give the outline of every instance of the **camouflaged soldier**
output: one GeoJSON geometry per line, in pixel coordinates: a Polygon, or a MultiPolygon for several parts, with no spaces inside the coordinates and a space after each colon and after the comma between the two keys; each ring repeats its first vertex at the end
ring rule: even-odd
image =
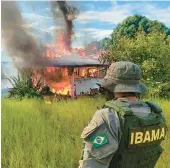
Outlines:
{"type": "Polygon", "coordinates": [[[81,136],[84,140],[84,146],[82,158],[79,162],[79,168],[154,168],[154,167],[162,152],[162,147],[161,149],[160,143],[165,137],[167,129],[161,108],[156,104],[150,101],[145,102],[143,101],[137,100],[136,95],[146,92],[147,88],[141,83],[139,81],[141,78],[141,72],[140,68],[136,64],[129,62],[116,62],[110,66],[104,79],[101,80],[100,86],[104,88],[108,91],[114,93],[115,100],[107,101],[104,108],[96,112],[88,126],[82,132],[81,136]]]}

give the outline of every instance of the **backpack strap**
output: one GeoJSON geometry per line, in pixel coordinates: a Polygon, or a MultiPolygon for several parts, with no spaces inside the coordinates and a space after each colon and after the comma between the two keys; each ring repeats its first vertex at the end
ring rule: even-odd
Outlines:
{"type": "Polygon", "coordinates": [[[113,109],[117,112],[123,117],[126,115],[133,115],[133,112],[130,108],[130,104],[126,101],[118,101],[112,100],[110,101],[109,101],[105,103],[105,107],[107,107],[113,109]]]}
{"type": "Polygon", "coordinates": [[[126,116],[130,116],[134,115],[132,110],[130,108],[130,104],[126,101],[122,100],[124,101],[120,100],[122,101],[114,100],[110,100],[112,101],[109,101],[105,103],[105,107],[109,108],[112,112],[114,110],[116,111],[119,118],[121,130],[123,133],[124,129],[124,125],[125,119],[124,117],[126,116]]]}
{"type": "Polygon", "coordinates": [[[146,101],[145,103],[149,106],[154,113],[161,113],[162,111],[161,107],[157,104],[151,101],[146,101]]]}

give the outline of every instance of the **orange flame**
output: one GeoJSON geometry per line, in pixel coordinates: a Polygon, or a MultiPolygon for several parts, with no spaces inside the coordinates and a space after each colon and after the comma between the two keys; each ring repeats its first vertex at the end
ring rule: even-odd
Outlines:
{"type": "Polygon", "coordinates": [[[64,42],[64,32],[61,32],[59,35],[59,36],[55,45],[51,45],[47,44],[46,47],[46,54],[48,58],[53,58],[51,59],[58,57],[62,57],[60,56],[64,54],[67,55],[71,55],[71,52],[68,50],[67,49],[66,44],[64,42]]]}
{"type": "Polygon", "coordinates": [[[68,73],[68,69],[66,68],[51,67],[47,67],[44,71],[44,78],[45,84],[49,86],[51,90],[51,92],[56,93],[54,94],[70,95],[71,95],[71,77],[68,73]]]}
{"type": "MultiPolygon", "coordinates": [[[[71,75],[69,75],[67,68],[49,67],[48,67],[44,69],[44,83],[49,86],[52,92],[56,94],[69,95],[71,95],[72,90],[72,86],[71,75]]],[[[60,33],[55,45],[51,45],[47,44],[46,47],[46,57],[53,59],[60,57],[63,55],[71,55],[71,51],[68,50],[68,47],[66,43],[65,36],[64,32],[62,32],[60,33]]],[[[98,72],[97,68],[94,67],[94,68],[87,71],[87,68],[79,68],[79,76],[76,77],[79,77],[87,76],[90,77],[96,77],[96,76],[98,72]]],[[[74,49],[71,50],[81,55],[79,56],[83,58],[88,58],[85,50],[80,48],[76,48],[74,49]]]]}
{"type": "MultiPolygon", "coordinates": [[[[47,67],[44,71],[44,76],[45,84],[49,86],[50,87],[52,92],[58,94],[67,95],[71,95],[71,76],[68,75],[68,71],[67,68],[63,68],[51,67],[47,67]],[[60,75],[61,76],[57,77],[57,70],[60,69],[60,75]],[[60,78],[62,80],[58,81],[55,80],[60,78]],[[51,75],[51,79],[50,77],[51,75]]],[[[60,56],[64,54],[67,55],[71,55],[71,52],[67,50],[66,44],[64,42],[64,32],[61,32],[57,40],[55,45],[51,45],[47,44],[46,47],[46,57],[54,59],[52,58],[62,57],[60,56]]]]}

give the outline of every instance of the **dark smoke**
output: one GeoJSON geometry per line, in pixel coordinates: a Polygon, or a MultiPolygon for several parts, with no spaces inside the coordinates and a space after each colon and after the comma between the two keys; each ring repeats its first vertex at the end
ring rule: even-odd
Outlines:
{"type": "Polygon", "coordinates": [[[66,28],[65,36],[64,41],[68,50],[71,51],[71,37],[73,33],[73,20],[78,16],[79,12],[77,8],[70,6],[65,2],[67,1],[52,1],[51,4],[51,10],[54,18],[57,22],[58,16],[59,18],[58,11],[59,9],[62,12],[64,19],[65,22],[67,27],[66,28]]]}
{"type": "MultiPolygon", "coordinates": [[[[23,20],[16,2],[12,1],[2,1],[1,4],[2,4],[1,11],[2,17],[1,15],[2,23],[2,37],[4,46],[9,56],[13,58],[13,60],[17,60],[20,59],[24,62],[22,63],[24,67],[30,67],[30,65],[33,69],[35,67],[39,67],[42,63],[41,64],[42,57],[41,59],[42,53],[40,49],[39,51],[39,46],[40,46],[39,42],[24,29],[23,24],[24,26],[24,22],[23,20]]],[[[19,65],[16,61],[15,64],[18,69],[19,65]]]]}

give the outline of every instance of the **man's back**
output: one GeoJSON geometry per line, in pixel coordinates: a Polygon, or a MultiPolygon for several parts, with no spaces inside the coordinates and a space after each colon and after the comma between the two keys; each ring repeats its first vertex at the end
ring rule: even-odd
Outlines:
{"type": "Polygon", "coordinates": [[[114,97],[116,99],[106,102],[106,103],[104,108],[96,112],[88,126],[83,131],[80,138],[83,138],[85,143],[84,152],[82,159],[80,162],[80,168],[145,168],[153,168],[157,161],[161,153],[162,149],[159,143],[164,139],[166,132],[165,120],[162,114],[160,107],[154,103],[150,102],[137,101],[137,95],[147,92],[147,87],[139,80],[143,77],[139,66],[131,62],[120,61],[119,62],[112,63],[108,70],[106,75],[99,83],[100,88],[104,89],[105,95],[110,97],[114,97]]]}
{"type": "MultiPolygon", "coordinates": [[[[83,160],[80,161],[80,166],[82,162],[82,164],[85,168],[87,167],[92,168],[96,167],[100,168],[109,168],[116,167],[116,166],[119,162],[117,156],[121,157],[119,148],[120,148],[123,134],[126,134],[126,142],[128,138],[129,140],[129,136],[128,134],[124,132],[123,127],[124,129],[125,119],[127,117],[124,117],[112,107],[106,107],[96,112],[93,118],[89,124],[84,130],[81,136],[85,141],[85,146],[83,160]]],[[[116,101],[118,102],[122,101],[126,101],[130,104],[130,108],[133,112],[134,116],[138,116],[138,117],[147,119],[149,115],[151,115],[152,110],[151,109],[148,104],[147,104],[142,101],[127,101],[127,99],[121,99],[121,98],[116,101]]],[[[133,153],[131,148],[129,148],[130,151],[129,156],[133,153]]],[[[124,150],[127,146],[123,146],[124,150]]],[[[136,152],[138,152],[142,149],[138,149],[138,151],[136,152]]],[[[149,155],[145,156],[149,158],[149,155]]],[[[133,164],[132,160],[130,163],[133,164]]],[[[160,148],[160,146],[158,150],[162,149],[160,148]]],[[[136,127],[139,129],[139,126],[136,127]]],[[[124,143],[124,139],[123,141],[122,143],[124,143]]],[[[126,154],[127,158],[128,154],[126,154]]],[[[151,149],[150,146],[149,149],[151,149]]],[[[130,159],[129,157],[128,160],[130,159]]]]}
{"type": "Polygon", "coordinates": [[[157,162],[162,152],[162,147],[161,149],[160,142],[165,138],[166,132],[166,127],[164,117],[162,116],[162,112],[159,106],[152,102],[144,102],[140,101],[130,102],[126,100],[119,100],[115,101],[110,101],[107,105],[116,110],[119,116],[121,128],[122,134],[118,149],[114,155],[110,164],[109,168],[129,168],[127,167],[136,168],[153,168],[157,162]]]}

